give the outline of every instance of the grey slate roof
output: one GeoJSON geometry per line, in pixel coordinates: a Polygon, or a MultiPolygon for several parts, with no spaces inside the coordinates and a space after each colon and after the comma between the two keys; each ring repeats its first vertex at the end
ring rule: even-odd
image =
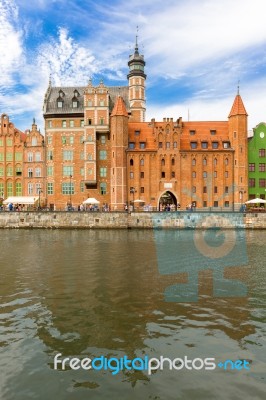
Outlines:
{"type": "MultiPolygon", "coordinates": [[[[65,87],[51,87],[49,86],[46,93],[44,101],[43,112],[45,116],[60,114],[84,114],[84,92],[86,88],[85,86],[65,87]],[[59,97],[59,93],[60,89],[64,93],[63,100],[63,107],[58,109],[57,105],[57,101],[59,97]],[[75,89],[79,93],[78,97],[77,95],[78,105],[77,109],[72,107],[72,100],[74,96],[75,89]]],[[[110,99],[110,113],[114,106],[117,97],[120,96],[125,100],[126,107],[129,112],[128,90],[128,86],[112,86],[107,88],[109,93],[110,99]]]]}

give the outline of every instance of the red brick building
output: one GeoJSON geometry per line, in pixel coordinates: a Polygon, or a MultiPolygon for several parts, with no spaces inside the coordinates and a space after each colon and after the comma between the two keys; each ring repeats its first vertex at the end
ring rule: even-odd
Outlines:
{"type": "Polygon", "coordinates": [[[181,204],[181,209],[193,204],[198,208],[214,207],[232,209],[247,200],[248,187],[247,166],[247,114],[239,92],[235,98],[227,121],[183,122],[182,119],[165,118],[161,121],[144,122],[146,109],[145,94],[146,75],[144,71],[145,64],[144,57],[139,54],[137,42],[134,53],[129,59],[128,87],[106,87],[102,81],[97,87],[90,81],[86,87],[53,87],[49,84],[44,103],[44,113],[46,137],[47,189],[47,206],[63,209],[69,204],[77,206],[89,197],[95,197],[101,205],[108,204],[112,210],[124,210],[125,204],[137,207],[144,205],[154,209],[159,209],[170,203],[172,210],[181,204]]]}

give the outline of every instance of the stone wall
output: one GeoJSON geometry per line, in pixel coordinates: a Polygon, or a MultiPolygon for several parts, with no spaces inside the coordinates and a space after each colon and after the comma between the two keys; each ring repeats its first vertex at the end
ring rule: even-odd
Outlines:
{"type": "Polygon", "coordinates": [[[230,229],[237,228],[262,229],[266,229],[266,213],[245,213],[247,214],[228,212],[213,213],[205,212],[160,212],[150,213],[148,212],[128,214],[124,212],[96,213],[98,212],[0,212],[0,228],[46,228],[85,229],[107,228],[115,229],[124,228],[128,229],[135,228],[147,229],[156,228],[173,228],[177,229],[192,228],[197,228],[202,229],[220,227],[230,229]]]}

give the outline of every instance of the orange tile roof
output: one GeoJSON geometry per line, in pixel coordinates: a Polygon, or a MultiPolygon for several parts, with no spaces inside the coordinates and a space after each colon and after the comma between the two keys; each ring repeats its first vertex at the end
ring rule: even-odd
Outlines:
{"type": "Polygon", "coordinates": [[[128,112],[127,112],[125,103],[122,97],[120,96],[118,96],[115,103],[111,116],[128,116],[128,112]]]}
{"type": "MultiPolygon", "coordinates": [[[[128,126],[129,130],[129,142],[135,142],[136,144],[140,142],[144,142],[146,143],[145,150],[156,150],[157,148],[155,140],[154,130],[152,125],[150,123],[144,122],[129,122],[128,126]],[[139,135],[135,135],[135,131],[140,131],[139,135]]],[[[138,146],[136,146],[136,149],[138,149],[138,146]]]]}
{"type": "Polygon", "coordinates": [[[229,117],[239,115],[248,115],[245,108],[244,104],[240,95],[236,95],[233,105],[230,112],[229,117]]]}

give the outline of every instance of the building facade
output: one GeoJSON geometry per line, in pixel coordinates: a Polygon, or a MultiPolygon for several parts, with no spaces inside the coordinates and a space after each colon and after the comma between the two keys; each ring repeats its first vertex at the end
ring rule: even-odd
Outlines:
{"type": "Polygon", "coordinates": [[[144,56],[139,54],[138,43],[129,59],[128,87],[108,87],[102,82],[95,87],[90,80],[86,87],[53,87],[49,84],[44,103],[47,157],[47,202],[50,207],[64,208],[70,203],[76,206],[89,197],[94,197],[103,205],[107,203],[112,210],[121,210],[130,205],[138,208],[144,205],[152,209],[159,209],[169,205],[184,208],[193,205],[199,208],[235,208],[248,199],[247,146],[247,114],[239,92],[235,97],[228,119],[224,121],[186,122],[181,119],[165,118],[161,121],[145,122],[146,103],[145,98],[145,86],[146,78],[144,56]]]}
{"type": "Polygon", "coordinates": [[[253,130],[254,133],[252,138],[249,138],[248,147],[248,187],[249,199],[260,198],[265,199],[266,195],[266,123],[259,123],[253,130]]]}
{"type": "MultiPolygon", "coordinates": [[[[23,133],[15,128],[6,115],[1,116],[0,151],[0,193],[3,198],[13,195],[37,195],[51,209],[64,210],[72,206],[76,208],[88,198],[95,198],[102,207],[114,210],[123,210],[130,207],[139,209],[143,206],[150,210],[187,208],[192,206],[205,209],[238,209],[242,203],[248,200],[248,155],[247,122],[248,116],[240,94],[236,94],[227,121],[185,121],[181,118],[165,118],[161,121],[145,122],[146,101],[145,88],[146,80],[144,56],[139,54],[138,45],[136,41],[135,51],[129,58],[128,85],[119,87],[106,86],[102,80],[97,86],[90,81],[87,86],[69,87],[53,87],[50,81],[44,100],[43,111],[45,123],[45,140],[33,120],[32,129],[23,133]]],[[[260,146],[255,139],[249,143],[249,155],[252,147],[260,146]]],[[[265,124],[257,129],[265,132],[265,124]]],[[[258,140],[262,140],[262,134],[258,133],[258,140]]],[[[262,162],[257,168],[262,170],[262,162]]],[[[262,185],[262,176],[258,182],[262,185]]]]}

